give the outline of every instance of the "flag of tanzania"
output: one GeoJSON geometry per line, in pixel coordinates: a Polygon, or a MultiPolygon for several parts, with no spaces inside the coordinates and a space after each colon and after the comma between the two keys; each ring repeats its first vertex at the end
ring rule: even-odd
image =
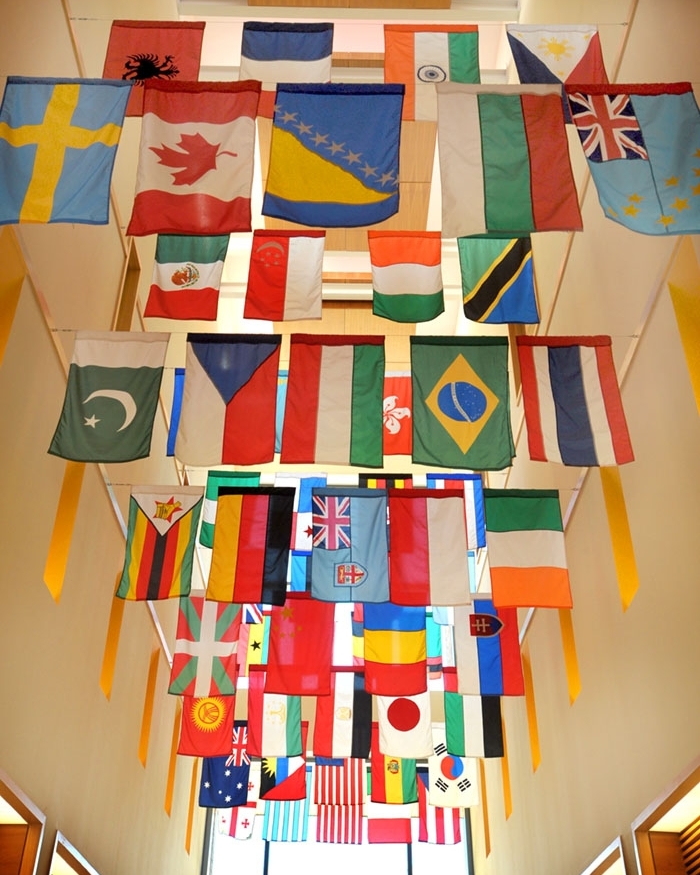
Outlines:
{"type": "Polygon", "coordinates": [[[399,202],[399,138],[404,85],[336,84],[299,85],[285,84],[278,86],[271,142],[269,171],[262,212],[266,215],[314,226],[336,227],[372,225],[397,213],[399,202]]]}
{"type": "Polygon", "coordinates": [[[67,79],[8,77],[0,114],[0,224],[64,222],[68,223],[107,224],[109,216],[109,189],[113,165],[130,90],[131,83],[113,80],[67,79]]]}

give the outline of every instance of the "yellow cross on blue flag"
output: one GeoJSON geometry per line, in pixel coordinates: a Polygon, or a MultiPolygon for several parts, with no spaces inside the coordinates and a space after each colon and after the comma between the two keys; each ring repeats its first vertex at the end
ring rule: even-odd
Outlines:
{"type": "Polygon", "coordinates": [[[107,224],[109,216],[109,185],[131,85],[119,80],[61,79],[8,77],[0,112],[0,224],[61,222],[91,224],[107,224]]]}

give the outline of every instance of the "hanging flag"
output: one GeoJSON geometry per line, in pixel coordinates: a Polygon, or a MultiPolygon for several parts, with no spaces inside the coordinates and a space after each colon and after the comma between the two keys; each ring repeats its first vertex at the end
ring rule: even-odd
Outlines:
{"type": "Polygon", "coordinates": [[[403,489],[412,487],[412,475],[408,474],[391,472],[382,472],[365,472],[358,474],[358,486],[362,488],[387,490],[390,489],[403,489]]]}
{"type": "Polygon", "coordinates": [[[333,33],[333,23],[287,23],[246,21],[243,25],[241,50],[240,79],[260,80],[263,84],[258,115],[268,118],[273,117],[277,83],[318,83],[330,82],[333,33]]]}
{"type": "Polygon", "coordinates": [[[445,742],[445,732],[443,727],[435,725],[433,731],[435,741],[434,754],[428,757],[429,795],[429,804],[445,808],[466,808],[479,806],[479,796],[476,758],[462,758],[448,754],[445,742]]]}
{"type": "Polygon", "coordinates": [[[186,465],[203,466],[223,464],[250,465],[272,461],[274,457],[276,387],[281,341],[281,335],[233,334],[190,334],[187,339],[186,375],[181,417],[175,449],[176,457],[186,465]]]}
{"type": "Polygon", "coordinates": [[[511,465],[515,450],[511,431],[508,374],[508,340],[504,337],[414,337],[410,337],[413,405],[413,462],[425,464],[479,470],[499,470],[511,465]]]}
{"type": "Polygon", "coordinates": [[[317,809],[317,826],[316,841],[326,843],[361,844],[363,835],[363,808],[362,804],[348,805],[336,805],[318,804],[317,809]]]}
{"type": "Polygon", "coordinates": [[[573,466],[617,466],[634,460],[612,354],[612,342],[610,336],[568,337],[536,337],[523,335],[516,338],[522,381],[522,389],[530,458],[539,461],[554,461],[573,466]]]}
{"type": "Polygon", "coordinates": [[[260,798],[272,800],[294,800],[306,798],[307,792],[307,776],[304,755],[306,748],[306,739],[308,727],[308,723],[304,722],[301,726],[301,740],[302,752],[300,756],[286,757],[266,757],[262,758],[261,772],[260,798]]]}
{"type": "Polygon", "coordinates": [[[192,596],[180,599],[176,638],[168,693],[197,697],[235,694],[237,644],[240,625],[240,605],[227,605],[205,600],[202,596],[192,596]]]}
{"type": "Polygon", "coordinates": [[[445,691],[444,696],[446,743],[448,753],[462,757],[504,757],[504,748],[500,696],[463,695],[445,691]]]}
{"type": "Polygon", "coordinates": [[[430,691],[413,696],[376,696],[379,737],[379,750],[386,757],[393,757],[418,759],[431,755],[433,750],[433,743],[431,725],[430,691]]]}
{"type": "Polygon", "coordinates": [[[251,487],[259,487],[260,479],[260,473],[237,472],[209,470],[207,476],[202,516],[202,524],[200,530],[199,543],[207,547],[213,547],[217,504],[220,486],[251,487]]]}
{"type": "Polygon", "coordinates": [[[370,794],[372,802],[398,804],[405,804],[417,801],[416,773],[416,759],[382,755],[379,746],[379,729],[377,723],[372,723],[371,768],[371,789],[370,794]]]}
{"type": "Polygon", "coordinates": [[[433,320],[444,311],[443,288],[441,265],[441,232],[415,231],[368,231],[368,242],[372,273],[373,295],[373,314],[397,322],[421,322],[433,320]]]}
{"type": "Polygon", "coordinates": [[[149,456],[152,432],[169,336],[163,333],[125,332],[88,332],[78,331],[76,338],[61,415],[48,452],[75,461],[108,463],[130,461],[149,456]]]}
{"type": "Polygon", "coordinates": [[[524,682],[520,651],[517,609],[504,607],[496,608],[490,598],[477,596],[470,606],[454,608],[454,641],[456,662],[457,690],[450,690],[465,695],[500,696],[524,696],[524,682]]]}
{"type": "Polygon", "coordinates": [[[429,473],[425,476],[427,488],[455,490],[463,494],[465,503],[465,508],[468,550],[475,550],[486,546],[482,479],[480,474],[461,473],[457,474],[429,473]]]}
{"type": "Polygon", "coordinates": [[[150,79],[145,85],[143,120],[134,205],[127,231],[128,235],[174,234],[220,235],[231,231],[251,231],[251,196],[255,134],[255,122],[260,86],[258,82],[201,82],[165,81],[150,79]]]}
{"type": "Polygon", "coordinates": [[[412,447],[412,425],[411,420],[412,412],[411,374],[407,373],[385,373],[383,395],[383,455],[410,455],[412,447]]]}
{"type": "Polygon", "coordinates": [[[262,837],[264,841],[291,841],[298,842],[307,840],[311,785],[310,774],[312,770],[312,766],[306,766],[308,780],[306,781],[307,793],[305,797],[296,801],[266,801],[262,837]]]}
{"type": "Polygon", "coordinates": [[[410,25],[384,24],[385,55],[384,68],[384,80],[388,83],[403,83],[406,89],[402,116],[403,120],[435,121],[437,117],[436,83],[447,81],[466,83],[480,83],[478,42],[479,38],[477,25],[410,25]]]}
{"type": "Polygon", "coordinates": [[[318,696],[316,703],[313,743],[313,752],[316,757],[368,758],[370,749],[372,713],[372,697],[364,689],[364,675],[348,671],[331,672],[331,694],[327,696],[318,696]]]}
{"type": "Polygon", "coordinates": [[[216,320],[220,285],[230,235],[212,236],[202,236],[168,235],[160,234],[157,240],[153,276],[143,316],[187,320],[216,320]]]}
{"type": "Polygon", "coordinates": [[[239,806],[245,806],[247,799],[250,766],[250,762],[239,765],[234,765],[231,756],[203,757],[199,796],[199,806],[211,808],[231,808],[239,806]]]}
{"type": "Polygon", "coordinates": [[[258,757],[300,757],[306,748],[302,743],[301,700],[299,696],[289,696],[264,692],[265,680],[265,671],[259,669],[250,672],[248,698],[248,755],[258,757]]]}
{"type": "Polygon", "coordinates": [[[280,462],[285,463],[321,463],[378,467],[382,464],[382,401],[384,370],[384,336],[318,335],[293,334],[290,343],[289,376],[280,462]]]}
{"type": "Polygon", "coordinates": [[[218,829],[219,833],[230,836],[238,840],[246,840],[252,837],[255,820],[256,809],[259,796],[260,778],[260,761],[250,762],[247,790],[247,800],[245,805],[235,807],[231,809],[223,809],[218,812],[218,829]]]}
{"type": "Polygon", "coordinates": [[[389,818],[385,817],[379,818],[368,817],[367,821],[368,835],[368,843],[410,844],[412,840],[411,835],[411,821],[410,817],[400,818],[389,818]]]}
{"type": "Polygon", "coordinates": [[[260,623],[248,623],[243,620],[240,628],[237,658],[239,668],[238,677],[249,677],[252,666],[266,665],[269,642],[269,624],[270,618],[269,614],[264,614],[260,623]]]}
{"type": "Polygon", "coordinates": [[[499,236],[524,236],[533,231],[582,230],[582,222],[570,162],[560,88],[553,85],[466,85],[444,82],[436,85],[439,109],[438,136],[442,194],[442,237],[461,237],[487,233],[499,236]]]}
{"type": "Polygon", "coordinates": [[[412,488],[414,489],[389,489],[390,551],[390,597],[393,604],[418,606],[466,604],[470,602],[470,577],[467,556],[468,551],[464,497],[455,491],[412,488]]]}
{"type": "Polygon", "coordinates": [[[388,602],[384,604],[364,604],[364,649],[365,683],[367,691],[375,695],[396,696],[409,696],[425,692],[427,687],[426,639],[425,608],[401,607],[388,602]]]}
{"type": "Polygon", "coordinates": [[[123,570],[116,592],[116,597],[136,600],[147,599],[151,600],[189,595],[190,591],[197,528],[203,502],[203,488],[195,486],[161,487],[132,487],[129,504],[129,513],[126,548],[123,570]]]}
{"type": "Polygon", "coordinates": [[[287,570],[289,559],[294,493],[292,488],[256,487],[219,487],[216,524],[211,565],[207,588],[207,598],[218,601],[240,603],[261,603],[271,605],[285,604],[287,570]]]}
{"type": "Polygon", "coordinates": [[[484,493],[486,517],[486,532],[493,602],[495,606],[571,608],[572,603],[558,490],[486,489],[484,493]]]}
{"type": "Polygon", "coordinates": [[[255,229],[253,237],[244,310],[244,318],[278,321],[309,319],[322,319],[322,274],[325,237],[325,230],[309,231],[260,230],[255,229]]]}
{"type": "Polygon", "coordinates": [[[353,666],[357,668],[364,669],[364,607],[362,603],[354,603],[352,611],[351,626],[353,662],[353,666]]]}
{"type": "Polygon", "coordinates": [[[462,816],[461,812],[455,808],[447,809],[434,806],[429,803],[428,796],[429,776],[427,770],[422,769],[418,771],[419,836],[418,841],[422,842],[443,845],[457,844],[461,842],[461,832],[460,823],[462,816]]]}
{"type": "Polygon", "coordinates": [[[0,224],[35,223],[56,223],[107,224],[109,220],[110,181],[130,89],[129,83],[94,79],[53,79],[8,76],[6,82],[0,114],[0,224]]]}
{"type": "MultiPolygon", "coordinates": [[[[538,25],[506,24],[506,32],[520,82],[524,84],[547,83],[589,83],[597,85],[608,83],[597,27],[589,25],[538,25]]],[[[571,123],[568,105],[564,96],[564,110],[566,122],[571,123]]]]}
{"type": "Polygon", "coordinates": [[[461,276],[464,316],[473,321],[492,324],[515,323],[530,324],[540,322],[535,291],[530,237],[510,239],[462,237],[457,239],[461,276]]]}
{"type": "Polygon", "coordinates": [[[601,206],[606,216],[632,230],[653,235],[697,234],[700,229],[700,199],[697,179],[700,174],[700,115],[691,84],[686,83],[635,85],[567,86],[566,90],[574,123],[578,131],[601,206]]]}
{"type": "Polygon", "coordinates": [[[308,593],[288,593],[284,606],[273,606],[271,616],[268,665],[265,689],[269,692],[290,695],[330,695],[331,689],[330,674],[334,624],[334,605],[312,599],[308,593]]]}
{"type": "Polygon", "coordinates": [[[235,696],[220,696],[198,697],[184,696],[182,710],[180,734],[177,751],[179,755],[209,757],[230,755],[234,720],[235,696]]]}
{"type": "Polygon", "coordinates": [[[366,771],[364,759],[356,758],[328,758],[316,757],[316,764],[314,786],[314,800],[315,804],[332,805],[362,805],[365,797],[365,781],[366,771]]]}
{"type": "Polygon", "coordinates": [[[313,546],[311,560],[311,592],[315,599],[333,602],[387,602],[389,598],[387,523],[387,490],[350,487],[315,488],[312,494],[313,546]]]}
{"type": "Polygon", "coordinates": [[[185,368],[175,368],[174,372],[173,395],[167,441],[166,457],[173,457],[175,453],[175,447],[176,437],[181,413],[182,399],[184,386],[185,368]]]}
{"type": "Polygon", "coordinates": [[[113,20],[102,75],[104,79],[121,79],[133,85],[126,112],[126,116],[139,116],[143,114],[144,84],[149,79],[194,81],[198,80],[205,22],[183,21],[159,21],[113,20]]]}
{"type": "Polygon", "coordinates": [[[278,472],[275,476],[275,486],[283,487],[287,486],[295,488],[294,507],[292,529],[291,554],[287,577],[289,590],[299,592],[307,591],[308,585],[307,563],[311,555],[313,540],[312,507],[312,489],[326,486],[326,475],[304,477],[278,472]]]}
{"type": "Polygon", "coordinates": [[[399,210],[399,151],[400,119],[404,88],[400,85],[338,84],[299,85],[282,84],[277,89],[269,159],[269,168],[262,210],[263,215],[284,219],[306,225],[327,227],[348,227],[370,225],[388,218],[399,210]]]}

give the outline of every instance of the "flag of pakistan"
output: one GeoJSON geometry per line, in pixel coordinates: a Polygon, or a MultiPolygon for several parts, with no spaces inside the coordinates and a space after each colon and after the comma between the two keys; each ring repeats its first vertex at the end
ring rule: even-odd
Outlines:
{"type": "Polygon", "coordinates": [[[117,332],[77,332],[76,339],[61,416],[48,452],[71,460],[89,462],[120,462],[133,460],[149,456],[152,432],[169,335],[164,333],[117,332]]]}

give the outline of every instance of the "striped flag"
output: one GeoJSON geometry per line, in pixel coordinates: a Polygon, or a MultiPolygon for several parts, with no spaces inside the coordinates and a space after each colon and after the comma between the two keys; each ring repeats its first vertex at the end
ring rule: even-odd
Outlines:
{"type": "Polygon", "coordinates": [[[259,485],[260,479],[260,474],[256,473],[209,470],[207,476],[202,516],[202,524],[200,530],[199,543],[207,547],[213,547],[214,531],[219,490],[221,486],[255,487],[259,485]]]}
{"type": "Polygon", "coordinates": [[[317,829],[316,842],[351,844],[361,844],[363,837],[363,808],[362,804],[344,805],[338,805],[318,804],[317,809],[317,829]]]}
{"type": "Polygon", "coordinates": [[[301,699],[297,696],[289,696],[264,692],[265,680],[265,671],[258,669],[250,672],[248,696],[248,755],[256,757],[297,757],[302,755],[304,751],[301,715],[301,699]]]}
{"type": "Polygon", "coordinates": [[[610,336],[568,337],[536,337],[523,335],[516,339],[522,379],[523,400],[527,429],[530,458],[539,461],[554,461],[573,466],[617,466],[634,460],[612,354],[612,342],[610,336]]]}
{"type": "Polygon", "coordinates": [[[426,478],[426,484],[428,488],[441,489],[452,489],[463,492],[464,495],[468,550],[474,550],[486,546],[484,507],[482,478],[480,474],[465,473],[459,474],[427,473],[426,478]]]}
{"type": "Polygon", "coordinates": [[[314,803],[328,805],[363,805],[365,794],[365,784],[366,772],[364,759],[356,758],[345,758],[335,759],[316,757],[316,765],[314,787],[314,803]]]}
{"type": "Polygon", "coordinates": [[[206,600],[199,595],[180,599],[176,638],[168,692],[173,694],[189,696],[234,696],[236,689],[236,662],[241,610],[240,605],[222,604],[206,600]]]}
{"type": "Polygon", "coordinates": [[[221,279],[230,235],[210,236],[158,235],[153,275],[144,316],[186,320],[191,319],[216,320],[221,279]]]}
{"type": "Polygon", "coordinates": [[[396,606],[388,602],[381,604],[368,603],[364,605],[364,638],[365,684],[367,691],[375,695],[411,696],[427,691],[426,614],[425,608],[396,606]]]}
{"type": "Polygon", "coordinates": [[[371,768],[371,787],[370,794],[372,802],[403,804],[417,801],[416,770],[416,761],[412,758],[404,758],[393,756],[386,756],[379,751],[379,731],[378,726],[375,722],[372,727],[371,768]]]}
{"type": "Polygon", "coordinates": [[[442,237],[461,237],[487,233],[522,237],[534,231],[557,230],[581,230],[582,223],[569,155],[560,88],[553,85],[471,85],[443,82],[436,85],[439,109],[438,136],[442,193],[442,237]]]}
{"type": "Polygon", "coordinates": [[[444,700],[446,743],[449,753],[464,757],[504,757],[504,748],[500,696],[459,695],[453,692],[444,692],[444,700]]]}
{"type": "Polygon", "coordinates": [[[372,270],[373,296],[373,314],[397,322],[418,322],[429,321],[440,315],[444,310],[442,273],[441,268],[441,232],[405,231],[368,231],[369,252],[372,270]]]}
{"type": "Polygon", "coordinates": [[[419,842],[447,845],[461,843],[461,830],[460,825],[462,814],[460,810],[456,808],[447,809],[430,805],[428,798],[428,785],[429,779],[427,770],[423,769],[418,772],[419,835],[419,842]]]}
{"type": "Polygon", "coordinates": [[[371,735],[372,705],[371,695],[364,690],[364,675],[349,671],[331,673],[331,695],[317,697],[316,704],[313,743],[313,752],[318,757],[342,757],[365,758],[369,756],[371,735]]]}
{"type": "Polygon", "coordinates": [[[486,516],[486,533],[493,603],[497,607],[538,607],[571,608],[572,603],[558,490],[517,490],[485,489],[484,493],[486,516]]]}
{"type": "Polygon", "coordinates": [[[520,650],[517,608],[496,608],[490,598],[479,596],[468,606],[462,606],[454,608],[454,637],[457,677],[457,692],[466,695],[524,695],[524,684],[520,650]]]}
{"type": "Polygon", "coordinates": [[[325,230],[288,231],[255,229],[253,236],[244,310],[244,318],[280,321],[321,318],[322,304],[322,277],[325,230]]]}
{"type": "Polygon", "coordinates": [[[207,598],[217,601],[243,603],[262,603],[270,605],[281,605],[285,602],[287,570],[289,559],[294,493],[293,488],[257,487],[246,488],[220,486],[217,504],[217,518],[210,571],[207,588],[207,598]]]}
{"type": "Polygon", "coordinates": [[[384,338],[380,336],[297,335],[291,335],[288,385],[280,462],[285,463],[322,463],[379,467],[382,462],[382,413],[384,362],[384,338]]]}
{"type": "Polygon", "coordinates": [[[461,275],[464,316],[473,321],[492,324],[515,323],[530,324],[540,322],[535,292],[531,244],[530,237],[509,239],[461,237],[457,240],[461,275]]]}
{"type": "Polygon", "coordinates": [[[185,596],[190,594],[196,533],[203,500],[202,487],[132,487],[129,505],[129,517],[124,567],[116,593],[117,597],[128,599],[156,599],[185,596]]]}
{"type": "Polygon", "coordinates": [[[396,605],[457,605],[471,602],[464,500],[461,494],[453,491],[411,488],[413,489],[389,489],[390,549],[390,599],[396,605]]]}
{"type": "Polygon", "coordinates": [[[240,79],[260,80],[263,84],[258,114],[267,118],[273,118],[276,87],[277,83],[299,83],[330,82],[333,33],[333,23],[300,23],[244,22],[241,49],[240,79]]]}
{"type": "Polygon", "coordinates": [[[448,81],[467,83],[478,83],[480,79],[478,45],[478,27],[474,25],[392,25],[384,25],[385,55],[384,69],[385,82],[403,83],[406,89],[402,119],[407,120],[435,120],[437,116],[437,104],[434,85],[439,82],[448,81]]]}
{"type": "Polygon", "coordinates": [[[310,806],[311,782],[310,778],[311,766],[306,766],[306,782],[307,792],[305,798],[294,801],[280,801],[268,800],[265,805],[262,837],[264,841],[291,841],[298,842],[307,840],[308,832],[308,821],[310,806]]]}

